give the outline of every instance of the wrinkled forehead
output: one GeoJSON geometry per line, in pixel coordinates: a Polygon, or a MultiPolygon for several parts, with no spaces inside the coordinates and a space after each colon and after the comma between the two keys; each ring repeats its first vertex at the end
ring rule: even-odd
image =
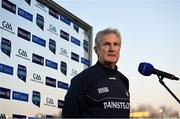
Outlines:
{"type": "Polygon", "coordinates": [[[119,36],[116,34],[112,33],[108,33],[108,34],[101,35],[98,40],[99,40],[99,43],[109,42],[110,43],[119,43],[120,45],[121,40],[120,36],[119,36]]]}

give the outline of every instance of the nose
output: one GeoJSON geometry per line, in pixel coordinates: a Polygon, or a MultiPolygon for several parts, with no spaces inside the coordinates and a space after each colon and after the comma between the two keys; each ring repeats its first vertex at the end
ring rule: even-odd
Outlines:
{"type": "Polygon", "coordinates": [[[110,46],[110,50],[111,48],[113,50],[115,46],[113,45],[115,44],[111,44],[110,46]]]}
{"type": "Polygon", "coordinates": [[[115,48],[113,44],[111,44],[109,49],[111,52],[114,51],[114,47],[115,48]]]}

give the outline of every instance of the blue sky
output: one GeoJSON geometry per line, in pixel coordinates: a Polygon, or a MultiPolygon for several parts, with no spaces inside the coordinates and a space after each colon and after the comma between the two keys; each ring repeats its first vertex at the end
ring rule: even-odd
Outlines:
{"type": "MultiPolygon", "coordinates": [[[[98,31],[108,27],[112,27],[117,28],[121,32],[122,38],[122,44],[120,60],[117,64],[119,70],[128,77],[130,82],[131,104],[134,108],[142,104],[150,104],[155,107],[159,107],[161,105],[165,105],[174,109],[179,109],[179,104],[168,92],[159,82],[157,76],[153,75],[146,77],[139,74],[138,70],[138,66],[140,62],[147,62],[152,64],[155,68],[174,74],[180,78],[180,36],[179,32],[180,24],[180,0],[97,0],[55,0],[61,6],[93,27],[93,44],[95,35],[98,31]]],[[[180,98],[180,81],[175,81],[164,79],[164,81],[169,88],[173,91],[178,98],[180,98]]],[[[96,64],[97,58],[93,50],[93,64],[96,64]]]]}

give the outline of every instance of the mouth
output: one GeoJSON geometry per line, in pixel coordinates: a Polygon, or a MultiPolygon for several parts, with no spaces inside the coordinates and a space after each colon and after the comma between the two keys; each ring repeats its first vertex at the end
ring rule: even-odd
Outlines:
{"type": "Polygon", "coordinates": [[[112,54],[111,54],[106,55],[110,58],[114,58],[112,59],[116,58],[116,55],[112,54]]]}
{"type": "Polygon", "coordinates": [[[116,57],[116,55],[114,54],[108,54],[108,56],[116,57]]]}

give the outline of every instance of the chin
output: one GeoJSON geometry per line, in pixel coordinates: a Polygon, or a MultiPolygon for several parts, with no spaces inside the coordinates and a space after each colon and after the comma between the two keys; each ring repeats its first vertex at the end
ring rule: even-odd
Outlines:
{"type": "Polygon", "coordinates": [[[107,64],[111,65],[115,65],[116,63],[116,61],[107,61],[107,64]]]}
{"type": "Polygon", "coordinates": [[[116,63],[118,61],[116,60],[109,60],[106,62],[112,63],[116,63]]]}

